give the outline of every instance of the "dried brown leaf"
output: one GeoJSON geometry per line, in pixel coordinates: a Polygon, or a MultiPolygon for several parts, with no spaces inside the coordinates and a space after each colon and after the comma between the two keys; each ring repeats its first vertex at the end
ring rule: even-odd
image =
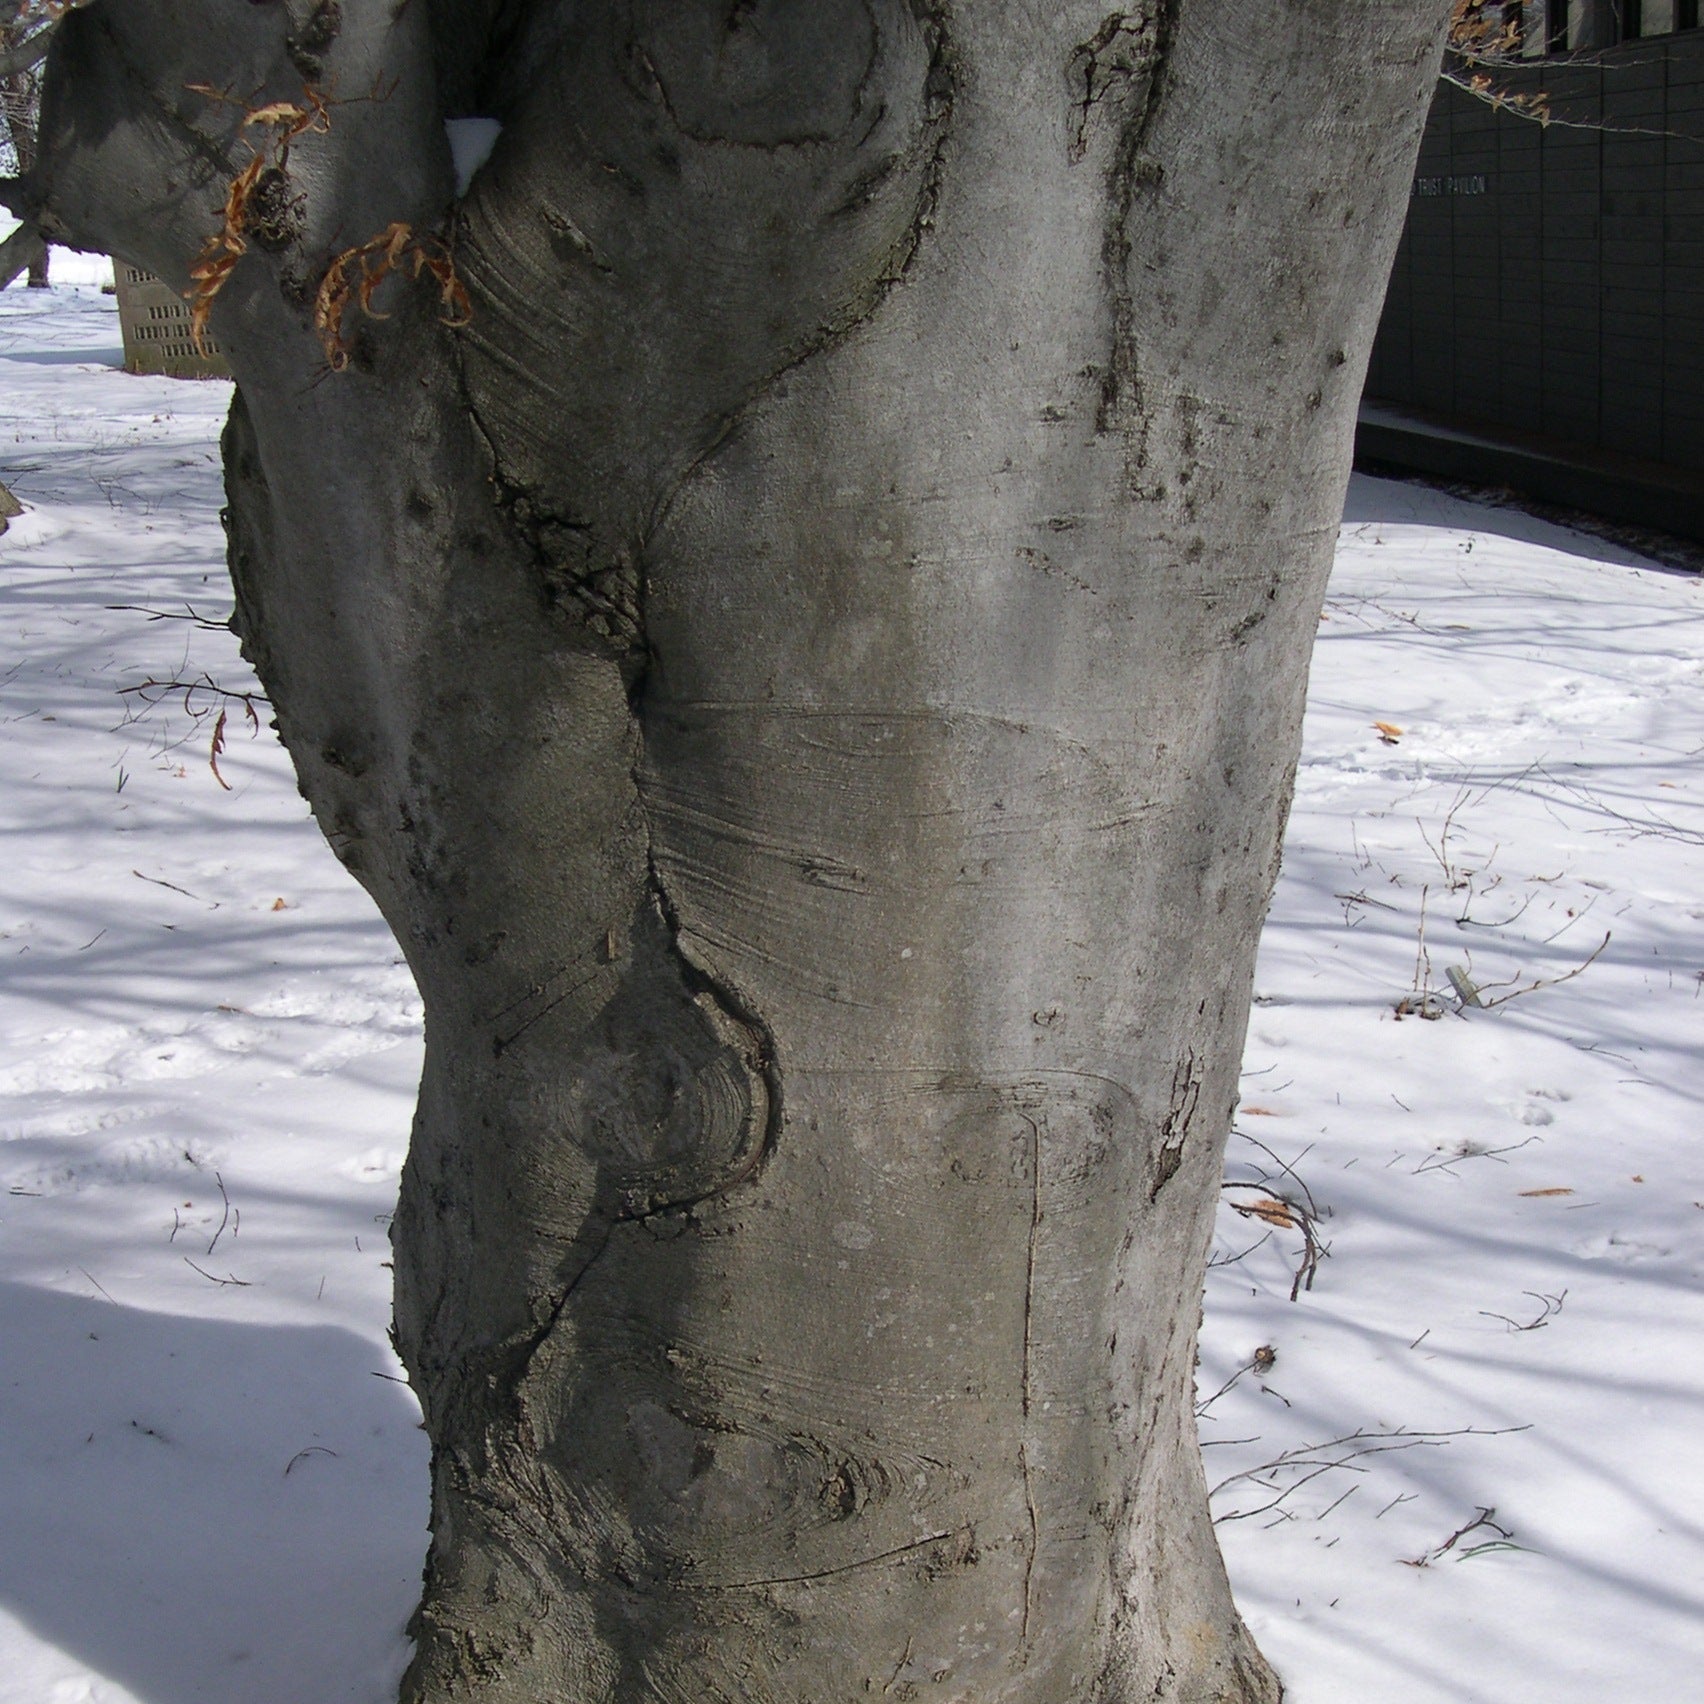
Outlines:
{"type": "Polygon", "coordinates": [[[222,707],[219,711],[214,725],[210,747],[209,764],[212,772],[219,785],[226,790],[231,790],[230,785],[223,776],[219,768],[218,760],[225,748],[225,731],[227,716],[226,710],[222,707]]]}
{"type": "Polygon", "coordinates": [[[1293,1229],[1299,1228],[1300,1223],[1293,1209],[1286,1203],[1275,1198],[1267,1197],[1248,1202],[1232,1202],[1234,1209],[1244,1216],[1257,1218],[1263,1222],[1277,1227],[1293,1229]]]}

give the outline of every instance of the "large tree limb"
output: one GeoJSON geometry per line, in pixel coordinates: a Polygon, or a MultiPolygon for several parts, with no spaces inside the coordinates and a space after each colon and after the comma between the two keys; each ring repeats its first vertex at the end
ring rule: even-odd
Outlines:
{"type": "Polygon", "coordinates": [[[28,72],[45,60],[65,14],[90,4],[92,0],[0,0],[0,80],[28,72]]]}
{"type": "Polygon", "coordinates": [[[52,27],[38,31],[28,38],[0,47],[0,78],[8,78],[26,73],[44,61],[48,54],[55,31],[52,27]]]}
{"type": "Polygon", "coordinates": [[[47,58],[54,30],[43,30],[21,43],[0,50],[0,78],[8,78],[29,72],[47,58]]]}
{"type": "Polygon", "coordinates": [[[6,288],[18,276],[37,265],[45,258],[46,246],[40,231],[32,222],[27,221],[0,243],[0,289],[6,288]]]}

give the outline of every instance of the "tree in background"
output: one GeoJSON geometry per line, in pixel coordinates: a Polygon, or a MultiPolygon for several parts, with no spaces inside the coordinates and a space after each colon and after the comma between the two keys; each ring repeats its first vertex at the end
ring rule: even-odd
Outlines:
{"type": "MultiPolygon", "coordinates": [[[[0,170],[28,174],[34,167],[40,90],[40,68],[53,25],[69,6],[55,0],[0,0],[0,170]]],[[[48,248],[29,222],[0,246],[0,289],[24,272],[31,287],[45,287],[49,281],[48,248]]]]}
{"type": "Polygon", "coordinates": [[[30,224],[152,270],[189,295],[238,377],[225,448],[236,618],[317,819],[405,949],[426,1005],[426,1066],[395,1232],[396,1335],[434,1443],[432,1545],[405,1697],[421,1704],[974,1697],[986,1704],[1252,1704],[1281,1692],[1235,1614],[1211,1529],[1191,1407],[1195,1328],[1262,919],[1297,755],[1305,676],[1346,482],[1358,394],[1450,9],[1448,0],[1055,0],[96,0],[56,25],[36,166],[0,194],[30,224]]]}

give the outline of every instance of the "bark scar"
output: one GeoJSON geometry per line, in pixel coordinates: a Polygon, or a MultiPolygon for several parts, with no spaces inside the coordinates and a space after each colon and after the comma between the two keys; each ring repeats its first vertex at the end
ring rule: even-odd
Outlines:
{"type": "Polygon", "coordinates": [[[1136,105],[1139,111],[1147,106],[1153,75],[1161,59],[1161,7],[1157,0],[1132,13],[1109,13],[1093,38],[1075,48],[1067,67],[1075,124],[1068,151],[1074,164],[1088,153],[1091,125],[1103,108],[1136,105]]]}
{"type": "Polygon", "coordinates": [[[1187,1050],[1174,1071],[1169,1107],[1161,1129],[1161,1143],[1155,1159],[1155,1178],[1148,1191],[1151,1204],[1181,1166],[1183,1147],[1199,1102],[1201,1078],[1193,1050],[1187,1050]]]}
{"type": "Polygon", "coordinates": [[[1103,374],[1094,430],[1101,435],[1129,426],[1133,439],[1128,454],[1132,483],[1147,459],[1139,367],[1135,343],[1135,305],[1130,280],[1131,228],[1138,191],[1161,181],[1161,166],[1147,155],[1148,142],[1163,103],[1168,62],[1180,0],[1153,0],[1138,13],[1109,15],[1095,37],[1075,50],[1068,71],[1079,116],[1070,155],[1074,161],[1087,151],[1091,118],[1105,110],[1118,131],[1107,181],[1109,207],[1101,258],[1112,312],[1112,336],[1108,363],[1103,374]]]}

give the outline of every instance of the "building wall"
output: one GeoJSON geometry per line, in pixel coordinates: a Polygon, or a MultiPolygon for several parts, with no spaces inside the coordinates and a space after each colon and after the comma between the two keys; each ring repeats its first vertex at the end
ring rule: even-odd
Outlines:
{"type": "Polygon", "coordinates": [[[1368,397],[1691,470],[1704,469],[1704,30],[1689,31],[1495,73],[1499,88],[1546,96],[1553,118],[1547,126],[1503,110],[1446,83],[1440,86],[1425,133],[1409,214],[1369,373],[1368,397]]]}

